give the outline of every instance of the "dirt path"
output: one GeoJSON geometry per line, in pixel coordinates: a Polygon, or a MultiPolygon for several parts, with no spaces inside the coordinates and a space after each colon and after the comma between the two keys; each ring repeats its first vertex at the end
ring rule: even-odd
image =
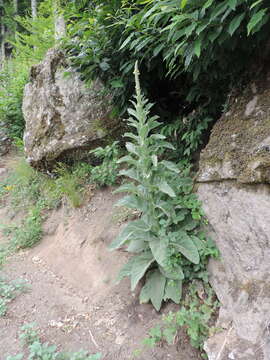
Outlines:
{"type": "MultiPolygon", "coordinates": [[[[7,315],[0,319],[0,360],[6,360],[7,355],[13,355],[19,352],[21,348],[18,338],[18,330],[23,324],[35,321],[42,331],[42,340],[58,345],[59,350],[77,351],[84,348],[92,353],[101,352],[104,360],[123,360],[134,359],[134,351],[141,347],[141,342],[151,327],[160,322],[161,316],[149,304],[139,305],[137,294],[131,293],[129,281],[125,280],[116,286],[114,280],[119,269],[127,258],[127,253],[120,251],[111,253],[106,248],[119,231],[119,218],[113,205],[117,197],[108,189],[96,193],[87,205],[78,210],[72,210],[65,207],[51,213],[44,226],[44,239],[37,247],[13,256],[1,272],[10,279],[24,278],[30,284],[29,291],[15,299],[10,305],[7,315]]],[[[164,345],[146,350],[137,358],[141,360],[163,360],[167,359],[180,360],[200,360],[198,355],[184,339],[177,347],[164,345]]],[[[8,222],[8,209],[3,207],[0,211],[1,223],[8,222]]],[[[170,303],[162,312],[167,312],[175,307],[170,303]]]]}

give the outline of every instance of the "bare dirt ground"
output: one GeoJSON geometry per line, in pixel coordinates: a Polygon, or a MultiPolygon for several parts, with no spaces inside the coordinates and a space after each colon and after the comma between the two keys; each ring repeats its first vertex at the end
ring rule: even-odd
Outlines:
{"type": "MultiPolygon", "coordinates": [[[[126,262],[128,255],[124,251],[110,252],[106,249],[120,229],[117,211],[113,206],[118,196],[111,194],[111,188],[101,191],[97,191],[88,204],[79,209],[71,209],[65,206],[51,213],[44,225],[44,237],[40,244],[34,248],[17,254],[11,257],[0,273],[5,275],[8,279],[25,279],[30,286],[29,290],[18,297],[9,305],[9,309],[5,317],[0,318],[0,360],[6,360],[7,356],[17,354],[21,349],[18,332],[23,324],[36,322],[41,330],[41,340],[57,345],[59,350],[74,351],[85,349],[92,353],[101,352],[104,360],[124,360],[135,359],[134,351],[142,347],[141,343],[148,330],[160,322],[163,314],[158,314],[150,304],[139,305],[137,293],[131,293],[129,281],[125,280],[117,285],[114,280],[122,264],[126,262]]],[[[145,349],[136,359],[145,360],[202,360],[196,351],[191,348],[184,336],[177,345],[169,346],[163,344],[152,349],[145,349]]],[[[0,223],[9,223],[9,208],[0,208],[0,223]]],[[[5,176],[4,163],[0,157],[0,177],[5,176]]],[[[176,308],[173,304],[168,304],[162,309],[163,313],[176,308]]]]}

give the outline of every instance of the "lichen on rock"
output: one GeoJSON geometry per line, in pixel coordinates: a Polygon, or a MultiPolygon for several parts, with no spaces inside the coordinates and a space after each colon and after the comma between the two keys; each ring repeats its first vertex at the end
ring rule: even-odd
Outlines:
{"type": "Polygon", "coordinates": [[[270,183],[270,79],[266,80],[261,80],[247,88],[243,94],[233,99],[230,110],[217,122],[212,131],[209,143],[205,149],[201,152],[200,169],[198,176],[198,181],[219,181],[223,179],[232,180],[236,180],[242,183],[270,183]]]}

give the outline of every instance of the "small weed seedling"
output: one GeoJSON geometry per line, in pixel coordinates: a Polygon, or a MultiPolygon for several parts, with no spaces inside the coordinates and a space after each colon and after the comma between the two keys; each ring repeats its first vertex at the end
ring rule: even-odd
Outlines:
{"type": "Polygon", "coordinates": [[[90,355],[88,351],[82,350],[75,352],[57,352],[57,345],[51,345],[48,343],[42,343],[39,338],[39,329],[35,323],[30,323],[22,326],[21,331],[19,338],[23,345],[27,345],[27,354],[23,353],[20,353],[13,356],[8,356],[6,360],[21,360],[27,356],[27,360],[101,360],[103,356],[99,353],[90,355]]]}
{"type": "Polygon", "coordinates": [[[203,351],[203,346],[204,342],[209,336],[211,328],[211,320],[218,308],[219,304],[210,285],[206,283],[203,284],[198,281],[194,281],[187,287],[187,293],[184,299],[181,303],[182,305],[179,311],[175,312],[171,312],[167,315],[163,317],[163,322],[160,326],[150,329],[148,337],[143,340],[143,345],[152,347],[158,344],[161,340],[165,340],[169,344],[173,344],[177,338],[180,329],[184,329],[190,340],[191,345],[195,348],[200,350],[202,358],[206,358],[206,355],[203,351]]]}
{"type": "Polygon", "coordinates": [[[8,308],[8,304],[13,300],[21,293],[27,290],[28,286],[24,280],[18,280],[10,281],[10,282],[1,277],[0,278],[0,316],[5,316],[7,312],[8,308]]]}

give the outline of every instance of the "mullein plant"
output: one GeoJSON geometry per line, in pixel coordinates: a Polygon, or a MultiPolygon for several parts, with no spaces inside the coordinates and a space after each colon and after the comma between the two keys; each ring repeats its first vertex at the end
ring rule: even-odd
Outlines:
{"type": "Polygon", "coordinates": [[[126,133],[124,136],[130,140],[126,143],[127,155],[121,158],[118,162],[126,165],[118,174],[130,179],[115,191],[127,193],[116,205],[138,210],[142,214],[139,219],[129,222],[116,239],[111,244],[109,249],[113,250],[126,246],[128,251],[134,254],[120,272],[118,277],[119,281],[126,277],[130,277],[132,292],[136,287],[139,281],[145,277],[145,281],[140,293],[140,303],[146,303],[151,301],[156,310],[159,311],[163,300],[171,299],[176,303],[180,303],[182,291],[182,284],[185,278],[183,266],[192,264],[197,267],[200,262],[200,251],[206,244],[200,236],[199,230],[202,219],[200,204],[192,192],[193,185],[192,180],[182,168],[176,163],[164,160],[165,151],[174,150],[173,146],[166,141],[166,137],[155,131],[161,124],[157,121],[158,117],[149,115],[153,105],[142,95],[140,87],[138,66],[136,62],[134,74],[136,86],[136,94],[128,111],[129,115],[128,124],[135,131],[126,133]]]}

